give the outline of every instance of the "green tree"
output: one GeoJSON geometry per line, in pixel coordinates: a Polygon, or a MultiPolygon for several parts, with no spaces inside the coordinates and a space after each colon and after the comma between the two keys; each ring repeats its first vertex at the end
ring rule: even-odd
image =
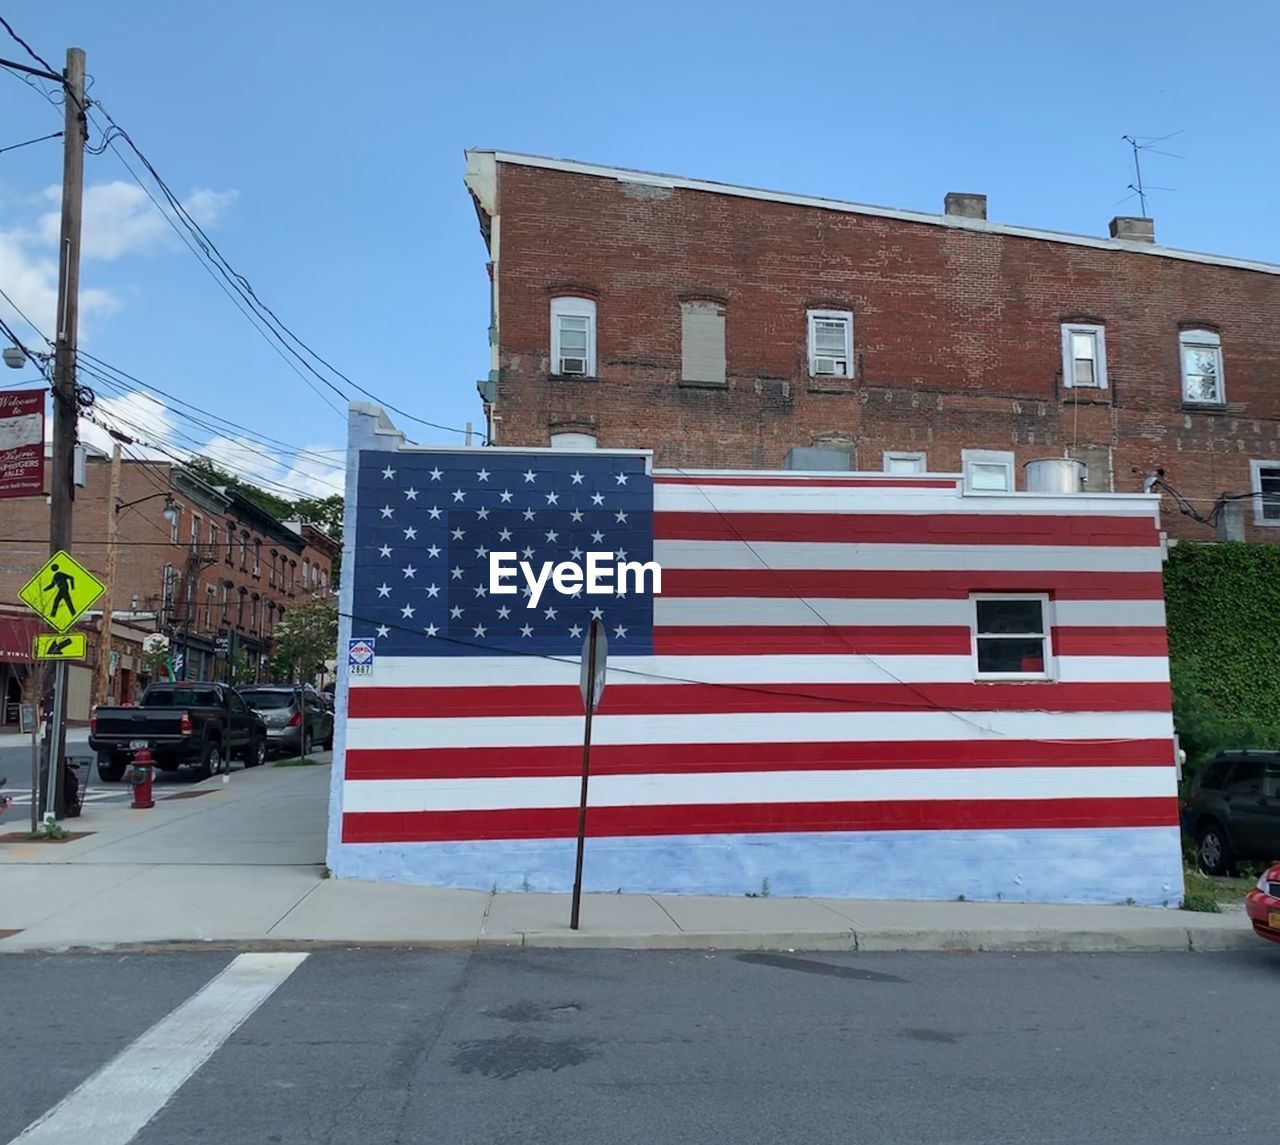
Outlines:
{"type": "Polygon", "coordinates": [[[338,630],[338,614],[336,600],[332,597],[308,599],[290,609],[276,631],[277,652],[275,666],[281,677],[288,681],[312,682],[324,667],[325,661],[336,657],[338,630]]]}

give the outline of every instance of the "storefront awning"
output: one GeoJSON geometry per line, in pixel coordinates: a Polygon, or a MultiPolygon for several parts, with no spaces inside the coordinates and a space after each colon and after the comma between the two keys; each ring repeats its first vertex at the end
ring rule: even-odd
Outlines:
{"type": "Polygon", "coordinates": [[[31,663],[34,639],[41,628],[39,620],[33,617],[0,615],[0,662],[16,662],[31,663]]]}

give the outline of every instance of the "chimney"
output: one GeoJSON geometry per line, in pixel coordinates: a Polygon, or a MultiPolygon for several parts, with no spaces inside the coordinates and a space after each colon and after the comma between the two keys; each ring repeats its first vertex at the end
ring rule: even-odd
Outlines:
{"type": "Polygon", "coordinates": [[[1134,242],[1155,243],[1154,226],[1154,220],[1143,217],[1115,217],[1109,223],[1110,238],[1134,242]]]}
{"type": "Polygon", "coordinates": [[[981,219],[986,219],[987,215],[986,195],[968,193],[950,192],[945,195],[945,213],[950,216],[954,216],[981,219]]]}

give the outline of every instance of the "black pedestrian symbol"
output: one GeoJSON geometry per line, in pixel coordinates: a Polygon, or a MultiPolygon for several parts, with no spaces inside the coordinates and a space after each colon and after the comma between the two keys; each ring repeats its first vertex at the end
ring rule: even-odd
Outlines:
{"type": "Polygon", "coordinates": [[[60,571],[57,564],[51,565],[52,583],[44,588],[45,593],[52,591],[56,593],[49,615],[50,619],[55,619],[58,614],[58,610],[61,605],[65,604],[67,611],[74,616],[76,609],[70,594],[75,584],[75,580],[72,575],[60,571]]]}

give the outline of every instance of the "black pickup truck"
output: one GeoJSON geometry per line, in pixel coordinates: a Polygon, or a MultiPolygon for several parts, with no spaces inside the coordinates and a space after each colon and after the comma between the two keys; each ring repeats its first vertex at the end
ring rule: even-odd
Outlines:
{"type": "Polygon", "coordinates": [[[247,768],[260,765],[266,757],[267,733],[262,717],[245,703],[232,687],[217,682],[156,682],[145,689],[137,706],[98,707],[91,716],[89,746],[97,755],[99,776],[103,782],[119,782],[135,751],[146,745],[158,769],[172,771],[183,765],[192,765],[203,778],[229,770],[231,758],[239,758],[247,768]]]}

